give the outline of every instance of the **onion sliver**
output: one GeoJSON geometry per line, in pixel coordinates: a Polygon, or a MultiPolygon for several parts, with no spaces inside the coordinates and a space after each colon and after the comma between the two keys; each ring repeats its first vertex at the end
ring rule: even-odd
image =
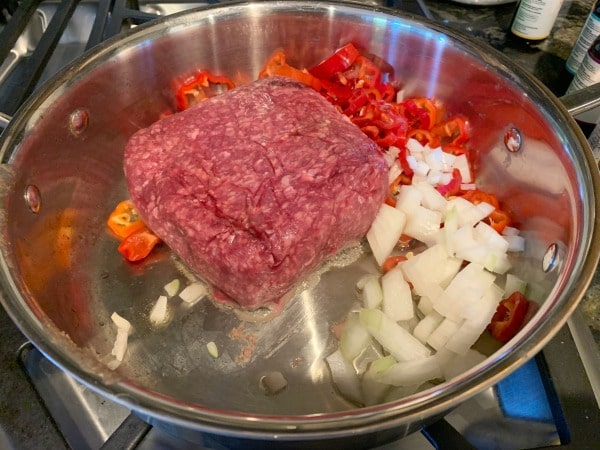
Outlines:
{"type": "Polygon", "coordinates": [[[344,358],[339,349],[325,358],[330,370],[334,384],[344,397],[356,403],[363,403],[359,377],[354,368],[353,364],[344,358]]]}
{"type": "Polygon", "coordinates": [[[395,364],[378,376],[376,379],[382,383],[398,386],[412,386],[416,384],[420,384],[433,379],[442,377],[442,371],[438,359],[434,356],[427,357],[409,361],[402,361],[395,364]]]}
{"type": "Polygon", "coordinates": [[[117,334],[111,354],[120,362],[123,360],[127,348],[128,340],[128,331],[123,328],[117,328],[117,334]]]}
{"type": "Polygon", "coordinates": [[[380,377],[381,373],[387,370],[396,363],[395,359],[391,356],[386,356],[375,360],[370,363],[369,366],[361,378],[360,383],[363,401],[366,406],[374,405],[382,402],[390,389],[390,385],[380,382],[378,378],[380,377]]]}
{"type": "Polygon", "coordinates": [[[346,321],[343,329],[339,344],[339,349],[346,360],[352,361],[361,354],[370,342],[371,337],[365,326],[361,323],[357,312],[351,312],[346,321]]]}
{"type": "Polygon", "coordinates": [[[414,308],[411,290],[409,285],[406,281],[401,267],[396,266],[385,274],[381,280],[381,284],[383,296],[383,300],[382,309],[385,314],[394,321],[406,321],[414,318],[414,308]]]}
{"type": "Polygon", "coordinates": [[[367,234],[367,239],[376,260],[381,267],[386,259],[391,253],[403,232],[404,226],[406,222],[406,214],[399,209],[383,204],[377,214],[367,234]]]}
{"type": "Polygon", "coordinates": [[[189,303],[195,303],[206,295],[207,295],[208,291],[207,287],[202,283],[196,282],[189,285],[180,292],[179,296],[184,302],[189,303]]]}
{"type": "Polygon", "coordinates": [[[163,295],[160,295],[153,307],[149,316],[149,320],[155,325],[161,324],[165,322],[167,315],[167,297],[163,295]]]}
{"type": "Polygon", "coordinates": [[[431,355],[431,350],[424,345],[409,332],[384,314],[381,310],[375,309],[361,309],[359,313],[360,321],[367,329],[371,335],[376,340],[398,361],[406,361],[425,357],[431,355]]]}
{"type": "Polygon", "coordinates": [[[128,332],[130,331],[131,327],[131,323],[115,312],[113,312],[112,316],[111,314],[111,319],[119,329],[123,329],[128,332]]]}

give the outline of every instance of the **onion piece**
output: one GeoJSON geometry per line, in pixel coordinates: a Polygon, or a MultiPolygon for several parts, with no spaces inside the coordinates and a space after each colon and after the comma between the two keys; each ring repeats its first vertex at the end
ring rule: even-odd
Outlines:
{"type": "Polygon", "coordinates": [[[198,282],[196,282],[189,285],[185,288],[179,293],[179,297],[185,302],[191,304],[195,303],[208,294],[208,290],[205,284],[198,282]]]}
{"type": "Polygon", "coordinates": [[[173,279],[172,281],[166,284],[163,288],[165,292],[169,298],[174,296],[179,292],[180,286],[180,280],[178,279],[173,279]]]}
{"type": "Polygon", "coordinates": [[[128,343],[128,337],[132,329],[130,322],[114,311],[110,318],[117,327],[117,333],[111,353],[115,358],[117,362],[110,364],[110,368],[113,370],[117,368],[122,361],[126,352],[128,343]]]}
{"type": "Polygon", "coordinates": [[[116,337],[113,348],[111,353],[120,363],[123,359],[127,349],[128,341],[128,332],[122,328],[118,328],[116,337]]]}
{"type": "Polygon", "coordinates": [[[433,310],[423,318],[419,322],[416,326],[413,331],[413,335],[418,339],[424,344],[426,344],[428,339],[431,334],[441,323],[444,319],[444,317],[436,311],[433,310]]]}
{"type": "Polygon", "coordinates": [[[345,359],[351,362],[363,352],[368,345],[371,339],[371,337],[368,331],[360,321],[359,316],[357,312],[351,312],[346,320],[339,343],[339,348],[345,359]]]}
{"type": "Polygon", "coordinates": [[[128,332],[131,330],[131,323],[115,312],[113,312],[112,316],[111,314],[111,319],[119,329],[123,329],[128,332]]]}
{"type": "Polygon", "coordinates": [[[435,301],[439,297],[450,282],[456,275],[460,269],[462,264],[461,260],[448,255],[445,249],[442,245],[437,244],[430,247],[424,251],[404,261],[401,268],[406,278],[413,286],[414,291],[421,296],[428,297],[431,301],[435,301]]]}
{"type": "Polygon", "coordinates": [[[386,371],[396,363],[396,360],[391,356],[386,356],[373,361],[372,361],[360,380],[360,384],[362,393],[362,397],[366,406],[374,405],[382,402],[390,389],[390,385],[380,382],[378,378],[382,372],[386,371]]]}
{"type": "Polygon", "coordinates": [[[213,341],[211,341],[206,344],[206,346],[208,353],[214,358],[218,358],[219,354],[219,352],[215,342],[213,341]]]}
{"type": "Polygon", "coordinates": [[[438,360],[434,355],[410,361],[404,361],[398,362],[385,371],[379,374],[376,378],[379,382],[396,386],[412,386],[416,384],[421,384],[430,380],[442,377],[443,373],[438,360]]]}
{"type": "Polygon", "coordinates": [[[470,263],[458,273],[439,297],[433,301],[435,310],[444,316],[452,319],[457,322],[462,318],[463,311],[482,297],[494,282],[496,277],[491,273],[485,270],[481,265],[474,263],[470,263]]]}
{"type": "Polygon", "coordinates": [[[342,396],[351,401],[358,404],[362,404],[363,402],[359,376],[356,372],[352,363],[345,359],[339,349],[334,352],[325,358],[331,373],[334,385],[336,386],[342,396]]]}
{"type": "Polygon", "coordinates": [[[367,329],[371,335],[376,340],[398,361],[405,361],[422,358],[431,354],[431,350],[424,345],[415,337],[388,317],[381,311],[377,309],[361,309],[359,313],[360,321],[367,329]]]}
{"type": "Polygon", "coordinates": [[[414,317],[414,308],[410,286],[406,281],[401,267],[397,266],[390,270],[382,277],[381,282],[383,300],[382,303],[382,310],[389,318],[396,322],[401,321],[408,321],[414,317]]]}
{"type": "Polygon", "coordinates": [[[155,325],[163,324],[166,320],[167,316],[167,296],[161,295],[157,300],[152,309],[149,316],[149,320],[155,325]]]}
{"type": "Polygon", "coordinates": [[[448,200],[436,189],[430,184],[426,183],[418,183],[414,185],[421,193],[422,195],[421,205],[426,208],[437,211],[446,213],[447,207],[448,200]]]}
{"type": "Polygon", "coordinates": [[[383,300],[383,296],[382,287],[379,280],[379,276],[372,275],[365,278],[364,281],[364,285],[362,289],[362,294],[363,304],[365,308],[375,308],[379,307],[383,300]]]}
{"type": "Polygon", "coordinates": [[[517,276],[511,273],[506,274],[506,279],[504,289],[506,295],[509,295],[517,291],[523,294],[525,294],[527,287],[527,283],[523,280],[517,276]]]}
{"type": "Polygon", "coordinates": [[[461,325],[463,321],[457,322],[452,320],[448,318],[444,318],[438,326],[429,336],[427,340],[427,344],[428,344],[436,350],[439,350],[445,346],[448,341],[457,331],[461,325]]]}
{"type": "Polygon", "coordinates": [[[435,244],[436,235],[440,228],[443,220],[443,216],[441,212],[429,209],[422,206],[416,206],[406,217],[406,222],[403,233],[424,243],[429,246],[435,244]]]}
{"type": "Polygon", "coordinates": [[[461,175],[462,183],[469,184],[473,182],[469,163],[466,154],[456,156],[454,161],[453,168],[458,169],[461,175]]]}
{"type": "Polygon", "coordinates": [[[406,222],[406,214],[398,209],[383,203],[367,233],[367,239],[374,256],[378,264],[382,266],[386,259],[391,253],[403,232],[404,226],[406,222]]]}

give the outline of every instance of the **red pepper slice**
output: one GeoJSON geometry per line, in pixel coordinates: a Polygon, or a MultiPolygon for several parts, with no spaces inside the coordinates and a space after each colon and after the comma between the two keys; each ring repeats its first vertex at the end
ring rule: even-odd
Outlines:
{"type": "Polygon", "coordinates": [[[465,143],[470,138],[470,129],[468,121],[464,118],[460,116],[455,116],[439,124],[432,128],[432,132],[441,137],[444,143],[450,143],[454,145],[460,145],[465,143]]]}
{"type": "Polygon", "coordinates": [[[504,211],[499,209],[495,209],[487,218],[491,227],[495,229],[497,232],[501,234],[505,227],[510,226],[512,223],[510,216],[504,211]]]}
{"type": "Polygon", "coordinates": [[[450,197],[455,195],[461,192],[462,177],[460,171],[457,169],[453,169],[452,179],[445,185],[441,185],[436,187],[439,193],[446,197],[450,197]]]}
{"type": "Polygon", "coordinates": [[[406,256],[399,255],[397,256],[391,256],[387,258],[384,262],[382,266],[382,270],[384,274],[386,273],[395,267],[400,263],[407,260],[406,256]]]}
{"type": "Polygon", "coordinates": [[[524,323],[530,303],[521,292],[516,291],[507,298],[500,302],[494,315],[488,327],[493,337],[504,344],[516,335],[524,323]]]}
{"type": "Polygon", "coordinates": [[[122,241],[118,248],[118,250],[127,260],[132,262],[139,261],[147,257],[155,246],[160,242],[160,238],[147,228],[144,228],[131,234],[122,241]]]}
{"type": "Polygon", "coordinates": [[[339,72],[344,72],[351,66],[359,55],[359,52],[352,43],[348,43],[334,52],[333,54],[308,70],[309,73],[318,78],[325,79],[329,79],[335,76],[339,72]]]}
{"type": "Polygon", "coordinates": [[[486,218],[486,222],[495,229],[498,233],[502,233],[502,232],[506,226],[510,226],[512,222],[510,215],[505,211],[500,208],[500,204],[495,195],[490,193],[485,192],[478,189],[464,191],[461,196],[467,200],[475,204],[483,202],[487,203],[493,206],[496,209],[486,218]]]}
{"type": "Polygon", "coordinates": [[[199,102],[222,91],[234,88],[235,84],[228,77],[215,75],[207,71],[199,71],[198,73],[187,78],[178,88],[176,92],[176,100],[178,109],[182,111],[199,102]]]}

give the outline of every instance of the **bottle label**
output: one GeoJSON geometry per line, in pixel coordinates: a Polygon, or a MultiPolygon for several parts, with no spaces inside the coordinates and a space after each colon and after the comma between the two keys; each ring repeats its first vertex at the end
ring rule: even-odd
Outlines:
{"type": "Polygon", "coordinates": [[[572,50],[566,63],[566,68],[572,74],[576,74],[579,67],[584,58],[586,53],[594,41],[596,37],[600,36],[600,17],[592,13],[588,17],[572,50]]]}
{"type": "Polygon", "coordinates": [[[570,93],[579,90],[596,83],[600,82],[600,61],[592,57],[589,51],[584,58],[576,74],[568,88],[566,93],[570,93]]]}
{"type": "Polygon", "coordinates": [[[521,0],[519,5],[511,27],[511,32],[517,36],[525,39],[540,40],[548,37],[560,10],[562,4],[562,0],[521,0]]]}
{"type": "Polygon", "coordinates": [[[598,123],[593,130],[588,139],[589,144],[592,150],[592,152],[597,164],[600,164],[600,123],[598,123]]]}

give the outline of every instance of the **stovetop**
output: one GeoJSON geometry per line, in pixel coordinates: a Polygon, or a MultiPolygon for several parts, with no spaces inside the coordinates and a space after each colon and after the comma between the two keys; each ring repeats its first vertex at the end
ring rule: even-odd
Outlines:
{"type": "MultiPolygon", "coordinates": [[[[598,400],[594,388],[600,386],[600,359],[588,329],[576,313],[542,353],[500,383],[469,400],[438,422],[401,440],[384,445],[380,450],[446,448],[453,449],[568,448],[572,449],[595,448],[600,439],[598,400]]],[[[3,380],[0,384],[0,448],[107,449],[226,449],[249,448],[248,443],[207,435],[193,443],[175,437],[159,426],[152,427],[126,408],[107,400],[61,371],[24,338],[4,312],[0,309],[0,352],[3,380]]],[[[0,112],[12,115],[25,98],[63,66],[88,49],[125,28],[189,7],[219,1],[142,3],[125,0],[78,1],[74,0],[23,0],[18,10],[15,0],[0,0],[0,11],[14,19],[24,11],[31,17],[17,24],[14,20],[0,22],[0,112]],[[16,31],[24,38],[5,38],[16,31]]],[[[363,2],[392,7],[430,17],[422,0],[398,1],[367,1],[363,2]]]]}

